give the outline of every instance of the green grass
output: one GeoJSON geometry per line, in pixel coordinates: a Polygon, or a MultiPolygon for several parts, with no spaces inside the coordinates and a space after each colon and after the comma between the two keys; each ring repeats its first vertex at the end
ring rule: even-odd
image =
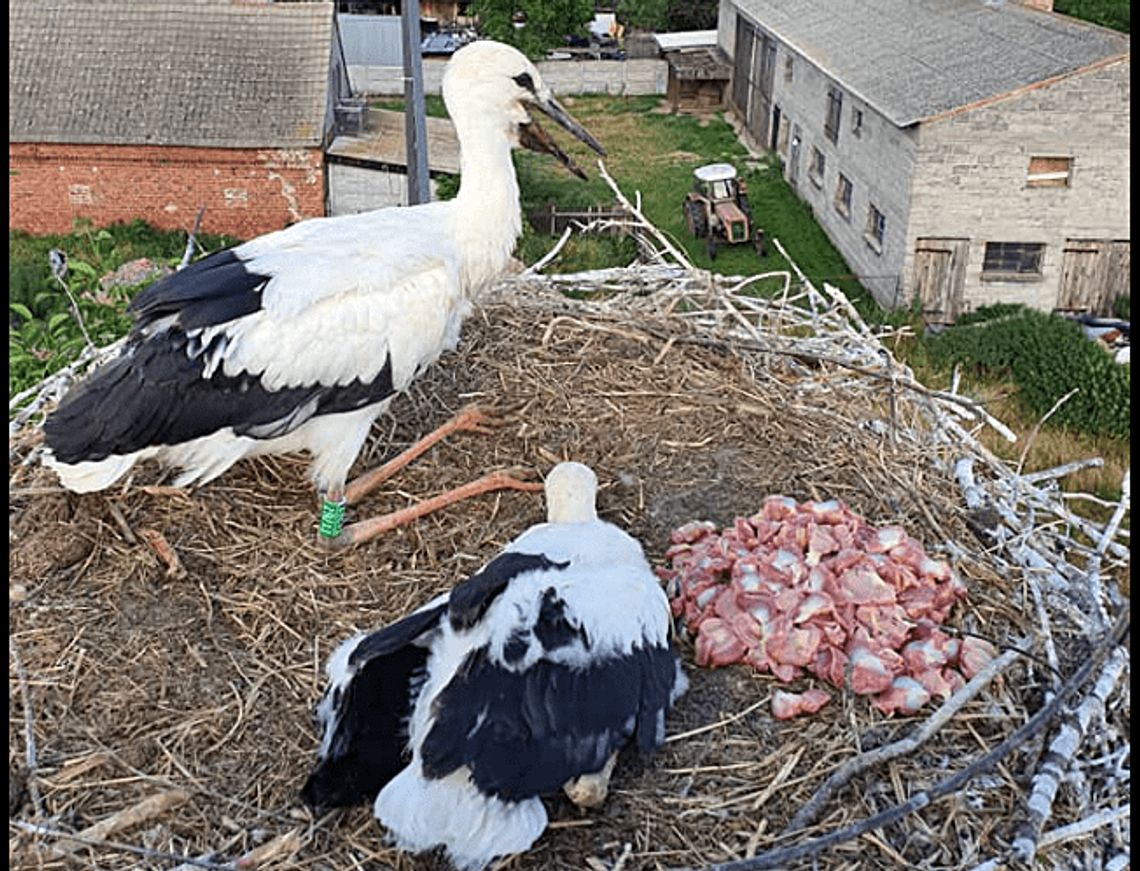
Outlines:
{"type": "Polygon", "coordinates": [[[1125,33],[1130,33],[1130,0],[1056,0],[1053,11],[1125,33]]]}

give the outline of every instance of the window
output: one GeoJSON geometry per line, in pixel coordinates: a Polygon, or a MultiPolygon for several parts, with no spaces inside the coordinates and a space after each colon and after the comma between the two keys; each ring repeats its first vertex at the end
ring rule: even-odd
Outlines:
{"type": "Polygon", "coordinates": [[[853,188],[851,181],[843,174],[839,172],[834,204],[836,211],[849,220],[850,219],[853,188]]]}
{"type": "Polygon", "coordinates": [[[833,143],[837,143],[840,123],[842,104],[842,92],[834,88],[829,88],[828,93],[827,110],[824,129],[826,137],[833,143]]]}
{"type": "Polygon", "coordinates": [[[811,153],[811,160],[809,168],[809,178],[818,188],[823,186],[826,161],[824,154],[817,148],[813,146],[811,153]]]}
{"type": "Polygon", "coordinates": [[[867,222],[864,237],[867,242],[876,252],[881,254],[885,236],[885,216],[873,205],[868,205],[867,222]]]}
{"type": "Polygon", "coordinates": [[[1036,278],[1041,278],[1041,266],[1045,245],[1041,243],[986,242],[982,268],[982,279],[1036,278]]]}
{"type": "Polygon", "coordinates": [[[785,58],[784,73],[784,77],[785,83],[789,83],[793,82],[794,72],[793,58],[789,56],[785,58]]]}
{"type": "Polygon", "coordinates": [[[1039,157],[1030,157],[1027,183],[1027,187],[1045,187],[1062,188],[1070,186],[1072,163],[1072,157],[1039,157]]]}
{"type": "Polygon", "coordinates": [[[862,110],[855,109],[852,113],[852,134],[856,137],[861,137],[863,132],[863,124],[864,118],[862,110]]]}

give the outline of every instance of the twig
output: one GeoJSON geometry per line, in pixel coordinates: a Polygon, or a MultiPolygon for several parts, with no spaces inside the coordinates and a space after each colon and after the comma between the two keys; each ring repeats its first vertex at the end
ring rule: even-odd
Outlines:
{"type": "Polygon", "coordinates": [[[555,258],[567,242],[572,234],[573,230],[572,226],[568,225],[555,245],[541,258],[521,273],[523,277],[539,272],[549,263],[555,258]]]}
{"type": "Polygon", "coordinates": [[[941,705],[915,732],[902,739],[850,759],[834,772],[795,815],[782,834],[789,834],[811,824],[823,808],[826,801],[856,775],[869,768],[914,751],[946,724],[957,712],[1015,660],[1020,652],[1016,650],[1008,650],[987,663],[985,667],[941,705]]]}
{"type": "MultiPolygon", "coordinates": [[[[187,802],[191,795],[183,789],[149,796],[141,801],[110,816],[80,831],[77,837],[87,841],[100,842],[107,837],[128,828],[147,822],[164,813],[187,802]]],[[[54,850],[61,855],[72,855],[79,848],[72,845],[57,845],[54,850]]]]}
{"type": "Polygon", "coordinates": [[[87,330],[82,316],[79,310],[77,302],[68,284],[62,276],[53,270],[53,275],[64,290],[68,298],[72,314],[76,320],[78,325],[85,340],[85,349],[94,348],[94,344],[87,330]]]}
{"type": "Polygon", "coordinates": [[[37,748],[34,727],[34,713],[25,671],[15,640],[10,636],[9,642],[10,654],[16,669],[24,713],[25,737],[26,749],[25,756],[27,772],[27,782],[37,819],[43,817],[42,799],[38,785],[38,773],[37,748]]]}
{"type": "Polygon", "coordinates": [[[182,259],[177,269],[180,270],[189,265],[193,257],[196,235],[198,231],[206,209],[206,205],[202,203],[199,208],[191,231],[188,236],[186,245],[182,259]]]}
{"type": "Polygon", "coordinates": [[[1026,438],[1026,441],[1019,457],[1015,472],[1016,475],[1020,476],[1029,450],[1044,423],[1070,398],[1079,391],[1079,388],[1074,388],[1055,402],[1051,409],[1042,416],[1035,424],[1026,438]]]}
{"type": "Polygon", "coordinates": [[[207,860],[152,850],[144,847],[88,837],[82,834],[71,833],[41,825],[28,823],[17,819],[10,819],[9,825],[34,835],[72,841],[79,845],[129,853],[141,856],[151,860],[162,861],[208,869],[212,871],[238,871],[232,863],[219,864],[207,860]]]}
{"type": "Polygon", "coordinates": [[[599,158],[597,162],[600,174],[614,192],[618,199],[662,245],[678,264],[688,270],[693,270],[694,266],[652,223],[648,221],[639,209],[630,202],[620,190],[613,179],[608,173],[603,162],[599,158]]]}
{"type": "Polygon", "coordinates": [[[1082,743],[1090,722],[1095,717],[1103,715],[1104,705],[1124,670],[1127,654],[1123,647],[1115,649],[1089,695],[1085,698],[1074,716],[1066,719],[1051,743],[1043,764],[1034,778],[1031,793],[1027,802],[1029,817],[1019,828],[1012,845],[1013,854],[1023,861],[1028,861],[1035,853],[1045,823],[1051,814],[1053,802],[1060,783],[1082,743]]]}
{"type": "Polygon", "coordinates": [[[801,844],[769,851],[749,859],[708,865],[702,871],[751,871],[775,867],[813,855],[895,822],[945,796],[955,793],[976,777],[992,768],[1006,756],[1056,717],[1062,706],[1080,687],[1093,671],[1101,667],[1108,655],[1116,649],[1128,631],[1130,623],[1130,609],[1124,609],[1110,632],[1094,653],[1068,679],[1053,699],[999,745],[956,774],[940,782],[930,789],[917,794],[907,801],[854,824],[801,844]]]}

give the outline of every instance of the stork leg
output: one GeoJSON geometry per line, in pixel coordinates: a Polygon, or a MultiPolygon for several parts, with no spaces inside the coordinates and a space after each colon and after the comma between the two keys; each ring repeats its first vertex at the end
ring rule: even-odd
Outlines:
{"type": "Polygon", "coordinates": [[[468,406],[460,411],[456,416],[383,465],[356,478],[348,484],[343,495],[348,505],[354,503],[402,468],[410,463],[447,436],[457,431],[468,431],[483,434],[491,434],[485,426],[495,425],[496,421],[475,406],[468,406]]]}
{"type": "Polygon", "coordinates": [[[567,781],[563,786],[563,790],[574,804],[584,808],[592,808],[601,805],[608,793],[609,782],[617,760],[618,754],[616,750],[611,755],[602,769],[597,772],[580,776],[567,781]]]}
{"type": "Polygon", "coordinates": [[[344,548],[363,542],[464,498],[499,489],[542,490],[541,483],[523,481],[507,472],[497,472],[397,512],[357,522],[341,529],[339,521],[344,505],[354,503],[444,438],[458,430],[489,434],[487,427],[498,422],[477,408],[472,406],[464,409],[452,419],[385,464],[356,478],[340,493],[328,493],[322,515],[320,543],[333,548],[344,548]]]}
{"type": "MultiPolygon", "coordinates": [[[[321,539],[326,545],[336,548],[344,548],[366,541],[446,506],[475,495],[501,489],[512,489],[526,491],[534,491],[543,489],[542,483],[523,481],[507,472],[495,472],[477,480],[423,501],[415,505],[386,515],[362,520],[344,527],[338,535],[321,539]]],[[[526,470],[515,470],[520,473],[526,470]]]]}

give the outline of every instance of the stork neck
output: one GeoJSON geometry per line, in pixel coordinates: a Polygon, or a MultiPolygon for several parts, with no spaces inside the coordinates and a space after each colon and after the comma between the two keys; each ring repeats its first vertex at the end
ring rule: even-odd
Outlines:
{"type": "Polygon", "coordinates": [[[488,129],[484,124],[476,134],[462,137],[460,153],[461,183],[456,199],[459,235],[477,247],[487,246],[498,269],[505,264],[521,231],[519,190],[511,157],[511,144],[502,131],[488,129]]]}

